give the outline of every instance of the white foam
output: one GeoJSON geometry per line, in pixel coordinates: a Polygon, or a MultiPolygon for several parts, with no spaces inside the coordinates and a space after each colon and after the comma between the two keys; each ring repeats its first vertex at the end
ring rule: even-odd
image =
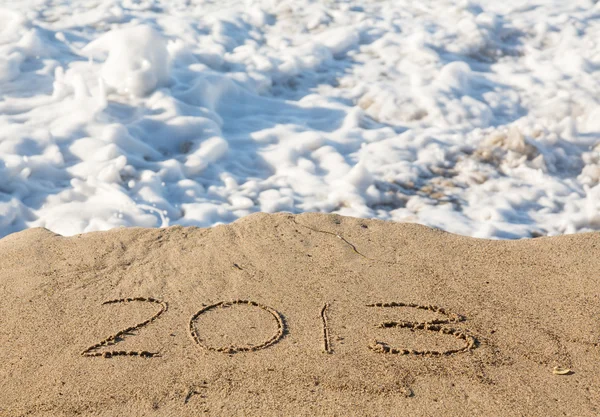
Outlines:
{"type": "Polygon", "coordinates": [[[338,28],[331,29],[317,35],[316,40],[326,46],[334,57],[340,58],[350,50],[357,47],[359,40],[358,32],[354,28],[348,27],[340,27],[338,28]]]}
{"type": "Polygon", "coordinates": [[[169,80],[169,57],[165,41],[155,30],[148,26],[142,25],[134,27],[112,30],[90,43],[81,51],[85,54],[96,55],[104,52],[107,56],[100,73],[106,84],[122,94],[131,94],[135,96],[142,96],[151,92],[160,86],[167,84],[169,80]]]}
{"type": "Polygon", "coordinates": [[[442,0],[434,3],[400,0],[332,2],[324,6],[308,0],[259,0],[243,2],[128,1],[104,0],[43,4],[35,0],[21,0],[0,7],[0,236],[30,227],[42,226],[66,235],[121,226],[161,227],[175,224],[205,226],[228,222],[256,211],[320,211],[427,224],[460,234],[490,238],[514,238],[600,230],[600,77],[599,6],[590,1],[544,2],[526,8],[517,0],[497,2],[442,0]]]}

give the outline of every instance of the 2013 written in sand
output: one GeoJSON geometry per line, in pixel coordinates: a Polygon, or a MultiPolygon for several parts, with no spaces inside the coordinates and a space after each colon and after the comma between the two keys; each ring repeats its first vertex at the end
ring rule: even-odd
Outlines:
{"type": "MultiPolygon", "coordinates": [[[[221,301],[204,307],[195,313],[189,320],[188,333],[194,343],[205,350],[229,354],[244,352],[253,352],[268,348],[277,343],[290,332],[282,313],[270,306],[249,300],[236,299],[231,301],[221,301]],[[257,344],[218,346],[213,346],[201,337],[201,333],[196,324],[199,317],[209,311],[217,309],[225,309],[235,305],[245,305],[263,310],[269,314],[276,324],[276,331],[268,338],[257,344]]],[[[388,320],[379,323],[376,327],[388,329],[397,328],[418,331],[433,332],[452,337],[463,341],[463,346],[458,348],[443,350],[421,350],[393,347],[384,341],[374,340],[368,345],[369,350],[379,353],[427,356],[443,356],[461,353],[474,349],[477,345],[477,339],[467,330],[456,329],[448,325],[465,321],[465,317],[434,305],[422,305],[414,303],[393,302],[385,303],[380,302],[364,305],[368,308],[386,308],[403,307],[434,312],[445,317],[423,322],[405,321],[401,320],[395,321],[388,320]]],[[[168,303],[156,298],[136,297],[107,300],[103,305],[138,302],[155,304],[160,308],[154,315],[143,321],[119,331],[92,345],[81,352],[81,356],[110,358],[118,356],[135,356],[145,358],[160,356],[160,352],[152,352],[144,350],[100,350],[107,347],[115,345],[134,332],[158,320],[168,309],[168,303]]],[[[323,352],[330,354],[334,353],[331,342],[328,314],[329,303],[325,303],[320,311],[320,324],[322,331],[322,342],[323,352]]]]}

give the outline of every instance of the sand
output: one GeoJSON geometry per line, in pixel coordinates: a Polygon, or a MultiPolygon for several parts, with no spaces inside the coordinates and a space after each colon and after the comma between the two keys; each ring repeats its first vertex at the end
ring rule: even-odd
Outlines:
{"type": "Polygon", "coordinates": [[[173,227],[162,229],[124,228],[63,238],[44,229],[28,229],[0,240],[0,416],[282,416],[388,416],[462,415],[595,416],[600,415],[600,232],[516,241],[493,241],[468,238],[421,226],[319,214],[255,214],[228,225],[208,229],[173,227]]]}

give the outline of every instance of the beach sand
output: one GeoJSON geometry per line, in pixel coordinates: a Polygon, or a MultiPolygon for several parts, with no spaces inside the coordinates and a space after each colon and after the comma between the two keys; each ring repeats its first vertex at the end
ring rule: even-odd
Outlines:
{"type": "Polygon", "coordinates": [[[514,416],[595,416],[600,415],[600,232],[513,241],[491,241],[458,236],[423,226],[318,214],[254,214],[234,223],[208,229],[173,227],[162,229],[123,228],[62,238],[45,229],[31,229],[0,239],[0,416],[376,416],[491,415],[514,416]]]}

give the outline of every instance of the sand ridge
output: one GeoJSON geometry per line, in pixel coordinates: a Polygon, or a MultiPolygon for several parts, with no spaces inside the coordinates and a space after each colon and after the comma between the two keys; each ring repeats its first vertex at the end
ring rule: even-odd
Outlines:
{"type": "Polygon", "coordinates": [[[592,233],[515,241],[493,241],[463,237],[422,226],[318,214],[254,214],[232,224],[210,228],[122,229],[63,237],[42,229],[28,230],[0,239],[0,398],[0,416],[231,415],[560,415],[594,416],[600,411],[600,336],[599,323],[600,234],[592,233]]]}

